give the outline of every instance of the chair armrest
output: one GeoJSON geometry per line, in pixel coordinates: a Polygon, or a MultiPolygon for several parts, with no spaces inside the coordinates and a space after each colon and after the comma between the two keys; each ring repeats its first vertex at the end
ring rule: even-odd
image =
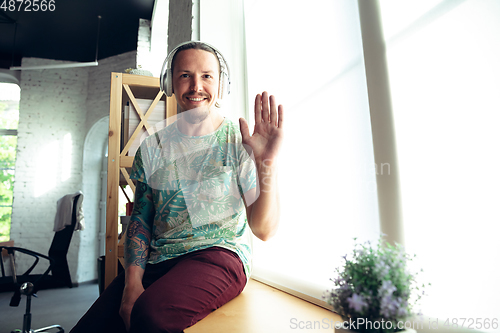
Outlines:
{"type": "Polygon", "coordinates": [[[53,264],[54,260],[48,256],[34,251],[23,248],[17,247],[12,247],[0,246],[0,251],[5,249],[11,257],[11,266],[13,277],[14,282],[17,286],[18,282],[17,281],[17,276],[15,264],[15,259],[14,255],[16,251],[31,256],[35,258],[35,262],[21,275],[27,276],[31,273],[38,263],[41,258],[45,259],[49,261],[49,266],[40,277],[33,282],[35,287],[33,293],[39,290],[39,282],[43,280],[47,276],[51,269],[53,264]]]}
{"type": "Polygon", "coordinates": [[[36,258],[41,257],[50,261],[51,264],[53,261],[54,260],[47,256],[37,252],[23,248],[15,247],[0,247],[0,248],[4,248],[8,251],[15,251],[20,252],[36,257],[36,258]]]}

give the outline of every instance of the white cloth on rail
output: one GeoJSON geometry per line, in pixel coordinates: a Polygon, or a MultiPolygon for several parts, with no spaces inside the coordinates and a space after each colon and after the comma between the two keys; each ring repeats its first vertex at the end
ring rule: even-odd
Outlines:
{"type": "Polygon", "coordinates": [[[55,218],[54,223],[54,231],[56,232],[64,229],[66,226],[71,225],[72,219],[73,206],[74,198],[79,195],[77,202],[77,210],[76,219],[75,230],[84,230],[84,219],[82,203],[83,201],[83,193],[79,191],[73,194],[69,194],[64,196],[57,201],[57,209],[55,218]]]}

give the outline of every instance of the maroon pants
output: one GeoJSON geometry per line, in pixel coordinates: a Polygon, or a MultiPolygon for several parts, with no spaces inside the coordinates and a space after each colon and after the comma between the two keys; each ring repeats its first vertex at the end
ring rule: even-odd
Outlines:
{"type": "MultiPolygon", "coordinates": [[[[247,281],[242,262],[236,253],[220,247],[213,247],[197,251],[157,264],[150,264],[146,266],[143,281],[145,292],[137,299],[131,314],[131,333],[181,332],[241,293],[247,281]]],[[[113,280],[113,281],[71,331],[73,333],[126,332],[124,324],[119,314],[119,310],[124,286],[124,273],[113,280]]]]}

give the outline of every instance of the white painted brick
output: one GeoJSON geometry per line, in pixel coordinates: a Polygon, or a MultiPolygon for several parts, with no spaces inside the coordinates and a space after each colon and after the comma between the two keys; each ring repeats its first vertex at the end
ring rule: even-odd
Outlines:
{"type": "MultiPolygon", "coordinates": [[[[16,182],[14,188],[14,194],[11,237],[17,246],[24,247],[47,255],[53,236],[53,226],[57,200],[65,194],[75,192],[81,188],[82,145],[85,135],[86,105],[88,81],[88,69],[78,68],[76,69],[23,71],[21,77],[21,89],[20,118],[18,132],[18,146],[16,168],[16,182]],[[71,133],[71,144],[67,147],[72,152],[63,157],[59,150],[64,147],[63,137],[71,133]],[[71,175],[66,180],[60,177],[66,170],[71,175]],[[39,171],[44,167],[50,167],[46,173],[39,171]],[[45,175],[54,179],[43,179],[45,175]],[[65,166],[65,158],[70,163],[65,166]],[[48,184],[42,184],[48,180],[48,184]]],[[[26,58],[22,60],[25,66],[57,63],[61,62],[43,59],[26,58]]],[[[29,259],[18,260],[18,266],[21,271],[29,266],[29,259]]],[[[42,264],[34,273],[40,273],[46,265],[42,264]]],[[[68,261],[74,260],[68,255],[68,261]]]]}
{"type": "Polygon", "coordinates": [[[89,86],[87,103],[87,117],[85,127],[86,132],[100,119],[109,115],[110,88],[111,76],[111,72],[123,72],[128,68],[136,68],[136,51],[132,51],[123,54],[105,59],[99,60],[99,66],[93,67],[89,70],[89,86]]]}

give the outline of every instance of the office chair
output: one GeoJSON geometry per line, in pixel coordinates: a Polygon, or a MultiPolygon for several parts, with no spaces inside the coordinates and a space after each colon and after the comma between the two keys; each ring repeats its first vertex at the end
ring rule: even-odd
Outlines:
{"type": "MultiPolygon", "coordinates": [[[[48,256],[53,260],[53,264],[51,266],[51,274],[48,274],[44,280],[40,289],[44,289],[62,287],[67,287],[72,288],[73,286],[67,259],[67,254],[69,250],[70,244],[75,228],[77,221],[77,213],[78,209],[76,204],[79,199],[79,194],[73,198],[73,207],[71,217],[71,224],[68,225],[62,230],[55,232],[51,245],[48,252],[48,256]]],[[[0,291],[13,291],[15,287],[10,276],[6,277],[4,273],[0,279],[0,291]]],[[[21,279],[20,283],[26,282],[21,280],[27,276],[22,276],[18,276],[18,279],[21,279]]],[[[5,243],[0,246],[14,246],[12,241],[9,245],[5,243]]],[[[36,276],[29,276],[32,279],[36,276]]]]}
{"type": "MultiPolygon", "coordinates": [[[[23,323],[23,329],[13,331],[13,333],[28,333],[45,332],[54,329],[58,329],[58,333],[63,333],[64,329],[59,325],[54,325],[35,330],[31,330],[31,297],[36,296],[37,290],[64,286],[73,288],[67,260],[67,255],[77,220],[77,202],[81,194],[74,197],[71,218],[71,223],[55,233],[49,251],[48,256],[26,249],[17,247],[0,246],[0,254],[5,248],[10,258],[12,276],[12,282],[9,283],[15,292],[10,302],[10,306],[18,306],[22,295],[27,296],[26,305],[26,310],[23,323]],[[21,275],[17,275],[15,264],[15,252],[21,253],[36,258],[28,270],[21,275]],[[49,265],[43,274],[31,275],[31,273],[41,258],[45,259],[49,261],[49,265]]],[[[4,285],[7,278],[2,257],[1,264],[1,269],[2,275],[1,280],[4,285]]]]}
{"type": "Polygon", "coordinates": [[[73,203],[71,219],[71,224],[66,226],[63,230],[57,231],[55,234],[48,252],[49,256],[54,262],[52,268],[52,273],[47,283],[49,287],[55,287],[66,286],[70,288],[73,287],[68,264],[67,259],[67,255],[72,237],[77,221],[77,203],[81,194],[75,196],[73,199],[73,203]]]}
{"type": "MultiPolygon", "coordinates": [[[[58,329],[57,333],[64,333],[64,329],[59,325],[53,325],[34,330],[31,329],[31,300],[32,296],[37,297],[36,293],[40,288],[44,280],[50,271],[51,271],[54,260],[48,256],[26,249],[15,247],[8,247],[0,246],[0,252],[6,250],[10,259],[10,264],[13,282],[16,288],[13,296],[11,299],[10,306],[18,306],[22,295],[26,295],[26,310],[24,316],[22,330],[15,330],[10,333],[34,333],[51,331],[53,329],[58,329]],[[17,275],[15,263],[15,254],[16,252],[31,256],[35,259],[32,265],[21,275],[17,275]],[[39,262],[40,258],[48,260],[50,264],[43,274],[39,275],[30,275],[30,274],[39,262]],[[35,277],[31,279],[30,277],[35,277]]],[[[3,260],[0,261],[2,276],[5,277],[5,269],[3,260]]]]}

